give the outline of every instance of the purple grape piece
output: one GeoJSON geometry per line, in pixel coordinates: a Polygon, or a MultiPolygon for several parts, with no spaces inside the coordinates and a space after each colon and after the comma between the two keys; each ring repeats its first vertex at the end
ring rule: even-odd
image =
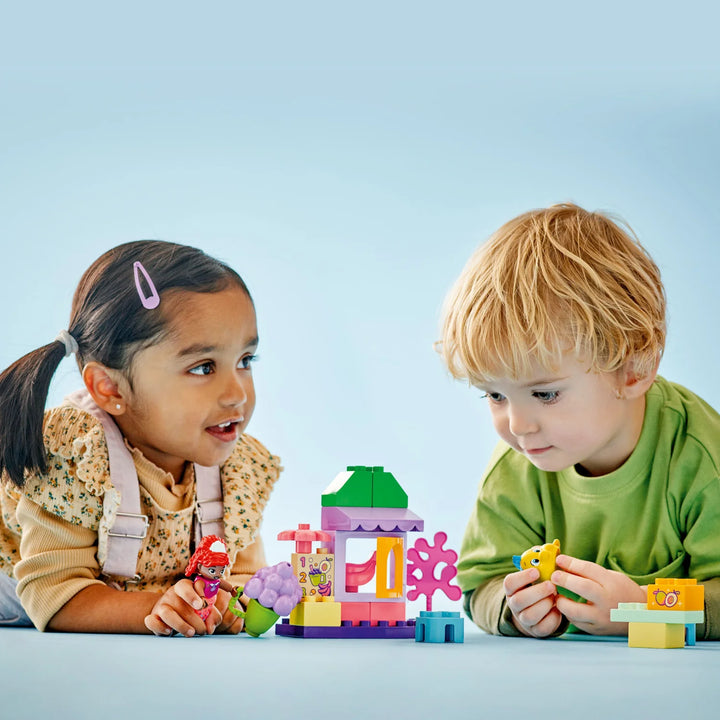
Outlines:
{"type": "Polygon", "coordinates": [[[244,591],[247,596],[255,599],[262,605],[280,615],[288,615],[302,597],[302,592],[299,583],[292,570],[291,565],[287,562],[281,562],[275,565],[262,568],[246,583],[244,591]]]}
{"type": "Polygon", "coordinates": [[[296,604],[293,599],[287,596],[280,596],[273,607],[274,612],[281,616],[289,615],[291,611],[292,611],[296,604]]]}
{"type": "Polygon", "coordinates": [[[294,575],[291,564],[286,562],[282,562],[277,565],[277,573],[284,579],[288,579],[294,577],[294,575]]]}
{"type": "Polygon", "coordinates": [[[254,576],[246,583],[243,590],[246,595],[251,598],[257,599],[262,591],[263,589],[263,581],[256,576],[254,576]]]}
{"type": "Polygon", "coordinates": [[[277,592],[282,587],[283,581],[282,577],[278,573],[274,573],[269,575],[265,580],[265,587],[273,590],[277,592]]]}
{"type": "Polygon", "coordinates": [[[275,603],[278,598],[277,592],[273,589],[265,588],[262,592],[257,599],[260,604],[269,609],[272,609],[275,603]]]}

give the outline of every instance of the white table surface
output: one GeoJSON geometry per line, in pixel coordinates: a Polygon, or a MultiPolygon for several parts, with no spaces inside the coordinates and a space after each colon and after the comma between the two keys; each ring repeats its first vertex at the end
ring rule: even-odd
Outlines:
{"type": "Polygon", "coordinates": [[[231,717],[283,719],[290,718],[423,720],[466,716],[476,718],[622,719],[685,720],[698,717],[708,719],[720,716],[720,642],[707,642],[679,650],[628,649],[626,640],[570,637],[545,641],[487,636],[466,622],[464,644],[423,644],[408,640],[320,640],[277,637],[273,631],[261,638],[221,636],[198,638],[40,633],[32,629],[0,629],[0,719],[33,718],[191,718],[209,720],[231,713],[231,717]]]}

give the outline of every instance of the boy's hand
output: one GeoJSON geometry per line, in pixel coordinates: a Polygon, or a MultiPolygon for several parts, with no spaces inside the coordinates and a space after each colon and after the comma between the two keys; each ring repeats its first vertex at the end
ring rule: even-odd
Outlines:
{"type": "Polygon", "coordinates": [[[190,579],[182,579],[165,592],[155,604],[150,613],[145,618],[145,626],[156,635],[169,635],[174,631],[189,637],[211,633],[220,620],[220,614],[216,611],[208,617],[207,624],[194,611],[203,607],[203,601],[197,593],[190,579]]]}
{"type": "Polygon", "coordinates": [[[561,613],[556,606],[557,591],[552,582],[546,581],[535,585],[531,584],[539,578],[539,572],[535,567],[506,575],[503,585],[507,599],[507,604],[512,613],[513,622],[519,631],[528,636],[540,638],[549,636],[560,626],[562,619],[561,613]]]}
{"type": "Polygon", "coordinates": [[[552,582],[575,593],[587,601],[583,604],[558,595],[556,603],[558,609],[573,625],[586,632],[596,635],[628,635],[627,623],[610,622],[610,610],[616,608],[619,602],[647,602],[647,588],[639,585],[622,573],[606,569],[595,563],[560,554],[556,560],[557,569],[551,576],[552,582]]]}

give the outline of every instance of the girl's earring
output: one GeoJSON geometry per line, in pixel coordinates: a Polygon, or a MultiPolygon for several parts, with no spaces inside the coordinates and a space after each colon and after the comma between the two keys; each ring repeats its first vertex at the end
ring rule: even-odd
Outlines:
{"type": "Polygon", "coordinates": [[[615,391],[615,393],[616,399],[620,400],[623,399],[623,394],[621,390],[616,388],[615,391]]]}
{"type": "Polygon", "coordinates": [[[116,406],[115,406],[117,410],[121,410],[122,409],[122,405],[119,403],[117,403],[116,406]]]}

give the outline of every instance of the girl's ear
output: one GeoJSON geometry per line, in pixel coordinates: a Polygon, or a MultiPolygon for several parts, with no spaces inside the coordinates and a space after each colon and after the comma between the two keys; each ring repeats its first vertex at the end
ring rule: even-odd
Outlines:
{"type": "Polygon", "coordinates": [[[115,416],[122,415],[126,409],[126,401],[120,388],[124,384],[118,372],[93,361],[86,364],[82,372],[82,376],[85,386],[95,402],[100,408],[109,414],[115,416]]]}
{"type": "Polygon", "coordinates": [[[620,398],[627,399],[635,399],[644,395],[656,379],[659,364],[659,360],[650,372],[640,378],[636,373],[634,360],[631,357],[617,372],[617,387],[620,398]]]}

